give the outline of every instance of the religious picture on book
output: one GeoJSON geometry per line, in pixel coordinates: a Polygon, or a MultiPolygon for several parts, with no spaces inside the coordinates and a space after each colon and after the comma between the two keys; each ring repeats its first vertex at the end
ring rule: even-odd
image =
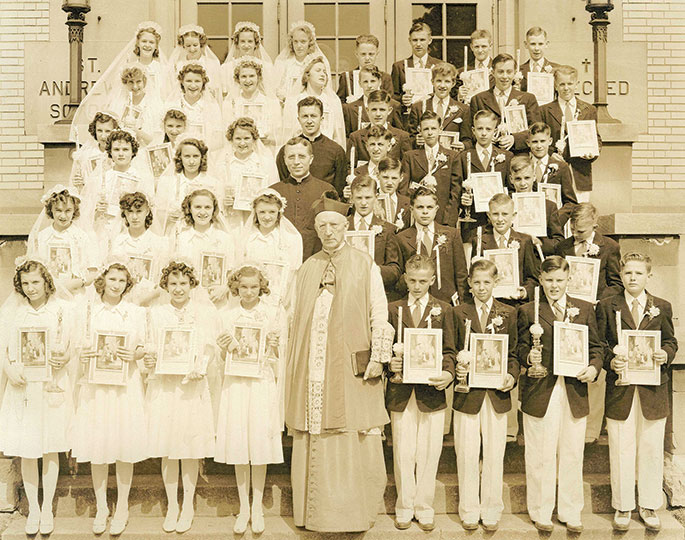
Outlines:
{"type": "Polygon", "coordinates": [[[439,376],[442,371],[442,329],[432,329],[404,328],[404,351],[403,374],[403,383],[414,383],[427,384],[430,378],[439,376]]]}
{"type": "Polygon", "coordinates": [[[654,353],[661,349],[661,331],[633,330],[622,330],[622,343],[625,343],[628,351],[627,362],[626,379],[630,384],[647,385],[661,385],[660,367],[654,359],[654,353]]]}
{"type": "Polygon", "coordinates": [[[475,388],[489,388],[494,389],[502,387],[507,371],[508,345],[508,335],[504,334],[472,333],[470,339],[470,345],[469,350],[474,351],[474,360],[470,365],[469,386],[475,388]]]}
{"type": "Polygon", "coordinates": [[[155,373],[169,375],[185,375],[192,371],[195,359],[194,354],[195,349],[194,344],[194,333],[192,329],[177,327],[169,327],[164,329],[161,337],[162,341],[159,348],[160,352],[159,356],[155,369],[155,373]]]}
{"type": "Polygon", "coordinates": [[[370,230],[365,231],[349,231],[345,232],[345,239],[348,244],[359,250],[369,254],[372,258],[374,257],[375,241],[375,233],[370,230]]]}
{"type": "Polygon", "coordinates": [[[165,143],[159,145],[148,147],[147,151],[149,164],[154,178],[160,178],[171,162],[172,158],[171,143],[165,143]]]}
{"type": "Polygon", "coordinates": [[[95,358],[91,360],[89,371],[89,382],[96,384],[104,384],[125,385],[128,372],[128,363],[123,360],[120,355],[119,348],[126,348],[127,335],[123,333],[113,332],[96,332],[94,341],[95,347],[95,358]]]}
{"type": "Polygon", "coordinates": [[[593,303],[597,301],[597,293],[599,278],[600,260],[595,258],[585,257],[565,256],[569,264],[569,274],[568,287],[567,291],[570,296],[593,303]]]}
{"type": "Polygon", "coordinates": [[[48,361],[50,352],[49,347],[49,333],[47,328],[43,327],[29,327],[18,329],[18,342],[19,360],[23,367],[23,374],[26,380],[30,382],[50,380],[51,374],[51,370],[48,361]]]}
{"type": "Polygon", "coordinates": [[[497,279],[493,293],[494,296],[500,298],[513,297],[517,295],[520,282],[518,256],[518,248],[504,248],[502,249],[490,249],[482,251],[484,258],[491,261],[496,265],[498,273],[497,279]]]}
{"type": "Polygon", "coordinates": [[[554,333],[553,337],[554,341],[554,375],[561,376],[575,377],[588,365],[589,359],[588,334],[588,328],[586,325],[576,324],[568,322],[554,321],[554,333]]]}
{"type": "Polygon", "coordinates": [[[224,277],[226,272],[225,263],[225,257],[222,253],[206,252],[201,253],[201,286],[207,288],[224,284],[224,277]]]}
{"type": "Polygon", "coordinates": [[[568,134],[570,157],[579,157],[587,155],[599,156],[599,146],[597,138],[597,129],[595,120],[589,120],[579,121],[567,121],[566,126],[568,134]]]}
{"type": "Polygon", "coordinates": [[[257,324],[245,323],[237,324],[234,325],[233,336],[233,341],[227,354],[225,373],[229,375],[238,376],[251,377],[256,378],[261,376],[261,366],[263,353],[265,346],[266,332],[264,326],[257,324]]]}

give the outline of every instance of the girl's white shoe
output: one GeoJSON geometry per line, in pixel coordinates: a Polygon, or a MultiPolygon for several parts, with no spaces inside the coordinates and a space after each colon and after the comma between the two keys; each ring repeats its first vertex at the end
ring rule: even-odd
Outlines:
{"type": "Polygon", "coordinates": [[[106,530],[107,520],[109,516],[109,512],[106,508],[105,510],[98,510],[94,519],[93,524],[93,533],[97,535],[103,534],[106,530]]]}
{"type": "Polygon", "coordinates": [[[244,513],[239,513],[236,519],[233,530],[234,534],[242,535],[246,532],[248,523],[250,519],[249,511],[244,513]]]}
{"type": "Polygon", "coordinates": [[[40,520],[40,531],[41,535],[48,535],[52,533],[54,529],[54,516],[51,509],[46,508],[41,511],[40,520]]]}
{"type": "Polygon", "coordinates": [[[187,531],[191,528],[194,515],[194,508],[191,507],[188,511],[185,506],[182,510],[175,529],[177,533],[183,533],[187,531]]]}
{"type": "Polygon", "coordinates": [[[176,531],[179,513],[178,507],[174,508],[168,508],[167,513],[165,519],[163,523],[163,530],[168,533],[176,531]]]}
{"type": "Polygon", "coordinates": [[[115,536],[121,535],[127,526],[129,515],[128,509],[120,511],[116,511],[110,525],[110,535],[115,536]]]}
{"type": "Polygon", "coordinates": [[[30,536],[35,535],[38,533],[40,525],[40,512],[29,512],[26,522],[25,527],[25,534],[30,536]]]}

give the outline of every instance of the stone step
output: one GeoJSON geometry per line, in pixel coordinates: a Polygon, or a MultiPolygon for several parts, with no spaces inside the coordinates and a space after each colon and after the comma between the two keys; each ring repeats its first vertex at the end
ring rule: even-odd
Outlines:
{"type": "MultiPolygon", "coordinates": [[[[504,515],[500,523],[500,528],[495,533],[487,532],[480,528],[475,531],[464,531],[456,515],[436,515],[436,529],[430,533],[422,532],[415,523],[407,531],[396,530],[391,516],[380,515],[374,527],[362,536],[366,540],[459,539],[522,540],[539,537],[538,533],[526,515],[504,515]]],[[[244,539],[259,538],[266,540],[288,540],[298,538],[313,540],[360,538],[359,534],[333,534],[307,531],[295,527],[292,518],[266,517],[265,522],[266,528],[263,534],[256,536],[249,531],[244,535],[244,539]]],[[[636,540],[651,536],[635,516],[627,532],[614,535],[611,526],[612,514],[591,514],[583,516],[584,531],[581,536],[585,540],[605,540],[614,536],[627,540],[636,540]]],[[[190,531],[184,534],[184,538],[196,540],[209,540],[232,537],[233,517],[210,518],[197,516],[190,531]]],[[[146,540],[169,539],[171,535],[162,531],[162,518],[132,516],[125,531],[121,536],[122,540],[146,540]]],[[[49,537],[53,540],[89,540],[94,538],[90,518],[56,518],[54,532],[49,537]]],[[[662,529],[658,536],[659,540],[683,540],[683,528],[668,511],[659,512],[662,523],[662,529]]],[[[24,528],[25,520],[21,517],[16,517],[0,537],[3,540],[25,540],[24,528]]],[[[556,521],[554,531],[543,536],[554,540],[561,540],[569,537],[565,528],[556,521]]]]}
{"type": "MultiPolygon", "coordinates": [[[[239,511],[239,499],[234,475],[226,475],[216,475],[199,479],[195,499],[196,515],[206,517],[227,517],[239,511]]],[[[58,483],[54,505],[55,514],[60,517],[94,516],[96,508],[91,477],[79,475],[75,477],[61,477],[58,483]]],[[[129,498],[130,513],[134,516],[147,517],[162,517],[166,511],[166,496],[161,474],[135,476],[129,498]]],[[[268,473],[264,497],[265,514],[271,516],[292,516],[292,493],[289,475],[268,473]]],[[[612,511],[611,502],[610,482],[608,474],[584,474],[585,513],[603,513],[612,511]]],[[[434,506],[436,513],[451,514],[458,512],[458,483],[456,474],[438,473],[434,506]]],[[[508,514],[521,514],[526,512],[526,486],[524,474],[505,474],[503,488],[504,512],[508,514]]],[[[396,496],[394,477],[389,473],[382,512],[393,515],[396,496]]],[[[111,507],[116,499],[116,479],[110,476],[108,487],[108,499],[111,507]]],[[[22,490],[20,504],[21,513],[27,514],[27,503],[22,490]]]]}

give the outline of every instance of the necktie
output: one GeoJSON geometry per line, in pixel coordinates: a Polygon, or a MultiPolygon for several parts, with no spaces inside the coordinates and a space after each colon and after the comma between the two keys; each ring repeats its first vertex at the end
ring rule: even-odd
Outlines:
{"type": "Polygon", "coordinates": [[[543,173],[542,168],[540,160],[536,161],[535,170],[535,174],[536,180],[539,184],[541,182],[543,177],[543,173]]]}
{"type": "Polygon", "coordinates": [[[481,331],[484,332],[486,328],[488,319],[488,312],[487,307],[484,303],[481,307],[480,321],[481,331]]]}
{"type": "Polygon", "coordinates": [[[421,319],[421,310],[419,302],[415,302],[411,308],[411,312],[412,320],[414,327],[419,327],[421,319]]]}
{"type": "Polygon", "coordinates": [[[538,63],[536,62],[533,67],[534,67],[533,71],[537,73],[540,72],[540,67],[538,63]]]}
{"type": "Polygon", "coordinates": [[[385,217],[388,218],[385,220],[391,223],[394,223],[395,219],[396,209],[395,204],[391,197],[389,195],[388,197],[388,207],[389,215],[385,217]]]}
{"type": "Polygon", "coordinates": [[[499,249],[503,249],[506,248],[506,244],[505,237],[501,235],[499,235],[497,239],[497,244],[499,249]]]}
{"type": "Polygon", "coordinates": [[[427,153],[427,158],[428,162],[429,172],[432,172],[435,162],[434,152],[432,150],[428,150],[427,153]]]}
{"type": "Polygon", "coordinates": [[[503,113],[504,109],[506,106],[506,96],[500,92],[498,92],[497,97],[497,102],[501,112],[503,113]]]}
{"type": "Polygon", "coordinates": [[[553,304],[553,310],[557,321],[563,321],[564,315],[564,313],[558,301],[554,301],[553,304]]]}
{"type": "Polygon", "coordinates": [[[573,112],[568,101],[565,102],[564,113],[564,120],[565,122],[572,121],[573,119],[573,112]]]}
{"type": "Polygon", "coordinates": [[[485,169],[487,170],[489,165],[490,157],[489,153],[487,150],[483,150],[482,155],[481,161],[484,168],[485,169]]]}
{"type": "Polygon", "coordinates": [[[438,103],[436,113],[442,121],[444,118],[445,112],[444,101],[439,99],[438,103]]]}
{"type": "Polygon", "coordinates": [[[637,299],[633,299],[631,313],[633,319],[635,324],[635,328],[638,329],[640,325],[639,310],[639,304],[637,299]]]}
{"type": "Polygon", "coordinates": [[[360,221],[360,226],[359,230],[364,231],[365,231],[369,230],[367,222],[365,218],[361,218],[360,221]]]}
{"type": "Polygon", "coordinates": [[[422,229],[421,246],[421,250],[422,254],[426,256],[430,256],[431,246],[430,238],[428,229],[422,229]]]}

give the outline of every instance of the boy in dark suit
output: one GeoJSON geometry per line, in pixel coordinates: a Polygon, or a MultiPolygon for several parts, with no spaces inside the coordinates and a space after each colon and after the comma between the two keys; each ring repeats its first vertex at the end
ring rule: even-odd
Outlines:
{"type": "Polygon", "coordinates": [[[423,113],[428,111],[435,112],[440,119],[440,130],[458,134],[458,140],[454,141],[450,149],[457,151],[465,150],[466,145],[472,146],[471,116],[469,107],[451,98],[450,93],[456,82],[456,68],[451,64],[444,62],[434,66],[432,73],[433,95],[412,105],[410,111],[406,129],[414,139],[415,147],[421,147],[424,142],[420,133],[419,121],[423,113]]]}
{"type": "Polygon", "coordinates": [[[374,212],[378,199],[376,181],[367,175],[355,177],[351,185],[351,201],[354,211],[348,218],[349,226],[348,230],[352,231],[367,230],[376,231],[374,242],[374,260],[380,269],[385,289],[387,294],[393,292],[396,283],[400,276],[399,247],[394,232],[394,226],[377,217],[374,212]]]}
{"type": "Polygon", "coordinates": [[[545,52],[549,44],[547,33],[544,29],[538,26],[535,26],[528,29],[524,43],[524,46],[528,51],[530,59],[520,66],[520,70],[522,77],[520,88],[523,91],[527,91],[527,74],[530,72],[545,73],[552,74],[554,70],[559,64],[551,62],[545,57],[545,52]]]}
{"type": "MultiPolygon", "coordinates": [[[[507,413],[513,408],[510,392],[516,383],[520,370],[516,355],[517,343],[516,309],[494,299],[492,295],[497,279],[497,268],[493,262],[482,258],[473,262],[470,269],[469,284],[474,298],[453,309],[456,349],[462,357],[470,345],[465,340],[466,319],[471,321],[471,333],[508,334],[508,355],[507,374],[503,385],[498,390],[472,388],[466,393],[454,392],[454,443],[457,459],[459,494],[459,514],[463,527],[468,530],[476,529],[481,519],[485,531],[496,531],[504,507],[502,495],[503,462],[507,436],[507,413]],[[481,437],[483,454],[482,473],[482,483],[479,472],[479,460],[481,449],[481,437]]],[[[469,370],[469,364],[457,361],[456,372],[457,378],[465,378],[469,370]]],[[[471,353],[470,361],[476,360],[471,353]]]]}
{"type": "MultiPolygon", "coordinates": [[[[576,120],[597,120],[597,109],[592,105],[575,97],[575,93],[578,82],[578,74],[576,69],[570,66],[563,65],[556,68],[554,72],[557,99],[542,106],[540,113],[542,121],[550,126],[556,150],[572,169],[576,192],[579,202],[588,202],[592,186],[592,164],[599,156],[590,154],[578,157],[570,157],[569,146],[567,142],[567,130],[565,126],[565,121],[576,120]],[[562,124],[564,135],[563,140],[561,136],[562,124]]],[[[601,151],[601,139],[597,131],[597,139],[601,151]]]]}
{"type": "Polygon", "coordinates": [[[409,32],[409,40],[412,50],[412,55],[406,59],[398,61],[393,64],[391,74],[394,90],[394,99],[401,102],[404,109],[408,109],[413,102],[414,97],[411,91],[405,88],[406,80],[406,68],[419,68],[428,69],[442,60],[428,55],[428,50],[432,40],[432,33],[430,27],[424,22],[418,20],[413,22],[409,32]]]}
{"type": "MultiPolygon", "coordinates": [[[[492,50],[492,35],[488,30],[482,29],[477,29],[471,34],[469,47],[474,56],[474,60],[473,64],[469,64],[469,70],[478,69],[488,69],[489,73],[489,86],[494,86],[495,82],[492,73],[492,60],[491,56],[492,50]]],[[[464,70],[463,65],[458,69],[457,76],[457,81],[455,87],[458,91],[457,98],[462,103],[468,104],[467,98],[469,90],[464,84],[463,77],[464,70]]]]}
{"type": "Polygon", "coordinates": [[[431,111],[425,111],[420,118],[419,132],[424,143],[422,148],[410,151],[405,154],[403,160],[403,171],[405,180],[408,184],[409,192],[421,182],[435,186],[439,207],[436,222],[456,227],[461,191],[457,170],[458,153],[439,144],[440,120],[437,114],[431,111]]]}
{"type": "Polygon", "coordinates": [[[408,295],[388,306],[389,319],[396,331],[397,336],[390,368],[391,372],[402,373],[404,336],[399,334],[405,328],[429,328],[442,329],[442,371],[441,376],[430,378],[430,384],[405,384],[389,379],[386,390],[386,407],[390,411],[393,442],[393,458],[397,497],[395,508],[395,526],[399,529],[409,529],[412,518],[416,518],[422,531],[430,531],[435,529],[433,503],[437,470],[442,447],[444,416],[447,408],[445,390],[454,379],[454,331],[449,305],[429,295],[429,288],[436,279],[433,259],[422,255],[414,255],[407,261],[404,279],[408,289],[408,295]],[[403,308],[401,323],[399,319],[399,308],[403,308]]]}
{"type": "Polygon", "coordinates": [[[632,252],[623,256],[621,274],[625,289],[623,293],[602,299],[596,307],[598,330],[603,339],[605,351],[604,366],[606,370],[606,409],[612,493],[612,505],[615,509],[613,525],[617,531],[627,531],[635,504],[636,468],[637,475],[639,515],[648,530],[658,531],[662,525],[655,511],[662,505],[664,435],[670,395],[668,387],[670,367],[678,348],[674,332],[671,303],[650,294],[645,289],[651,273],[651,260],[648,255],[632,252]],[[634,360],[624,341],[619,349],[616,315],[620,311],[621,330],[659,331],[661,348],[653,353],[652,359],[660,368],[660,382],[659,386],[637,385],[617,385],[618,374],[624,371],[634,360]]]}
{"type": "MultiPolygon", "coordinates": [[[[436,262],[437,279],[430,287],[431,294],[441,300],[456,305],[465,299],[467,294],[467,268],[462,241],[456,229],[434,222],[438,209],[438,199],[434,189],[430,187],[420,186],[411,194],[410,201],[414,224],[397,235],[400,248],[402,267],[415,254],[419,253],[427,256],[436,262]]],[[[396,290],[401,294],[406,293],[406,284],[401,277],[396,290]]]]}
{"type": "MultiPolygon", "coordinates": [[[[361,89],[358,87],[354,87],[354,71],[360,72],[359,79],[361,79],[361,69],[371,67],[375,67],[378,54],[379,45],[379,41],[376,36],[367,34],[357,36],[355,43],[355,57],[357,58],[359,67],[357,69],[344,72],[339,74],[337,94],[341,100],[343,104],[351,102],[361,97],[361,89]]],[[[392,80],[389,74],[384,72],[380,72],[380,83],[379,87],[390,93],[393,93],[393,87],[392,80]]]]}
{"type": "Polygon", "coordinates": [[[471,114],[475,115],[478,111],[485,109],[491,110],[499,120],[501,133],[495,143],[503,149],[515,151],[526,151],[527,130],[523,130],[505,134],[503,128],[505,127],[504,108],[508,106],[524,105],[527,119],[528,126],[540,120],[540,116],[537,101],[534,95],[513,88],[514,75],[517,69],[516,62],[511,55],[503,53],[496,56],[492,62],[495,85],[490,89],[475,95],[470,102],[471,114]]]}
{"type": "MultiPolygon", "coordinates": [[[[539,322],[535,320],[535,301],[519,307],[518,316],[518,360],[524,368],[539,362],[548,372],[541,378],[532,378],[529,371],[520,377],[520,394],[525,440],[525,459],[528,513],[537,529],[546,532],[553,531],[551,518],[555,503],[555,492],[558,469],[558,518],[572,534],[582,532],[581,512],[584,504],[582,474],[586,418],[589,410],[587,394],[588,384],[596,380],[603,364],[603,347],[599,338],[594,310],[590,303],[569,297],[566,293],[569,275],[568,261],[554,255],[542,261],[540,282],[543,290],[539,304],[539,322]],[[554,375],[554,324],[557,320],[587,326],[588,338],[589,366],[579,368],[576,377],[554,375]],[[532,346],[531,327],[542,329],[541,348],[532,346]]],[[[577,343],[581,347],[587,344],[577,343]]]]}
{"type": "Polygon", "coordinates": [[[394,224],[396,232],[408,228],[411,224],[410,198],[397,192],[398,187],[403,181],[404,176],[402,172],[402,166],[401,162],[393,158],[386,158],[381,160],[378,166],[378,173],[381,191],[380,202],[385,214],[385,220],[390,223],[394,224]]]}

